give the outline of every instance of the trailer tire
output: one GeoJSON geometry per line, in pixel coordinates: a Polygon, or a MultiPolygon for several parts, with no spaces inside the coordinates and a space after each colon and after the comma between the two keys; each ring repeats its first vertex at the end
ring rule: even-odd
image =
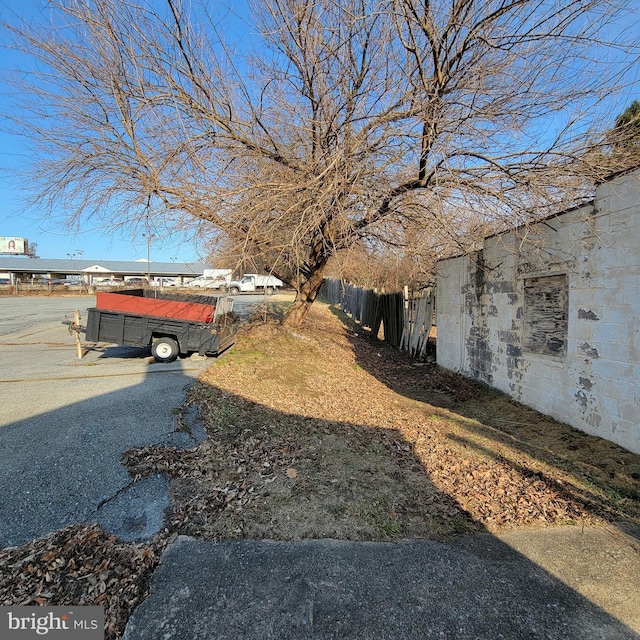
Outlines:
{"type": "Polygon", "coordinates": [[[235,295],[239,294],[240,291],[238,287],[232,286],[234,287],[230,287],[229,291],[230,293],[235,295]]]}
{"type": "Polygon", "coordinates": [[[155,338],[152,343],[151,348],[152,354],[155,360],[159,362],[170,362],[176,359],[179,354],[179,347],[177,342],[172,338],[164,336],[163,337],[155,338]]]}

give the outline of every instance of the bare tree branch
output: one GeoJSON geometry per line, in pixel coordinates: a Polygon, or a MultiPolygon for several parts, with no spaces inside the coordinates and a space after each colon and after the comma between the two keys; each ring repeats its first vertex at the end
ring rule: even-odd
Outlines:
{"type": "Polygon", "coordinates": [[[181,224],[201,223],[214,234],[215,245],[238,264],[265,265],[298,288],[297,298],[285,322],[299,325],[316,296],[329,260],[343,269],[353,255],[384,257],[387,246],[419,278],[426,278],[438,256],[471,248],[485,233],[531,221],[590,195],[594,181],[638,155],[619,152],[630,147],[612,143],[611,98],[628,82],[640,49],[620,27],[624,12],[608,0],[438,0],[255,0],[251,25],[257,42],[254,52],[226,40],[224,16],[212,15],[210,5],[194,1],[50,0],[46,19],[34,24],[4,23],[18,48],[32,61],[20,87],[27,97],[19,124],[33,144],[32,185],[41,204],[64,203],[75,222],[90,217],[111,225],[135,227],[150,218],[181,224]],[[604,34],[619,33],[607,41],[604,34]]]}

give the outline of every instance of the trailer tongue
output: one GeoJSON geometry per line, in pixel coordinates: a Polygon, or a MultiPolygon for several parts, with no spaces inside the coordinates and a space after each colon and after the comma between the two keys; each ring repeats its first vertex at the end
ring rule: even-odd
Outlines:
{"type": "Polygon", "coordinates": [[[169,293],[136,289],[117,292],[97,292],[96,297],[96,307],[89,309],[86,330],[86,341],[91,342],[106,342],[121,345],[144,347],[150,345],[155,359],[161,362],[169,362],[181,355],[197,352],[201,355],[217,355],[234,343],[240,319],[232,311],[233,300],[227,298],[169,293]]]}

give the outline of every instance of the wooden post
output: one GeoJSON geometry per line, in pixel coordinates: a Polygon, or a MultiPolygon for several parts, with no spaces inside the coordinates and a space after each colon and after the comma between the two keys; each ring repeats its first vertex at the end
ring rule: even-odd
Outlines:
{"type": "Polygon", "coordinates": [[[77,354],[79,359],[83,359],[82,358],[84,354],[82,347],[79,328],[80,326],[80,317],[79,310],[75,309],[74,312],[74,324],[75,330],[74,330],[76,342],[77,350],[77,354]]]}

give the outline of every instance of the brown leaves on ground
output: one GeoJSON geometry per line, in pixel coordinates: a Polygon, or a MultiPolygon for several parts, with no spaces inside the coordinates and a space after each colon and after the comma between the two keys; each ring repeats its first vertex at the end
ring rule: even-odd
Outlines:
{"type": "Polygon", "coordinates": [[[114,638],[120,635],[130,614],[145,596],[152,571],[158,560],[158,554],[147,545],[122,543],[93,525],[68,526],[48,536],[19,547],[8,548],[0,551],[0,606],[29,605],[101,605],[105,607],[106,638],[114,638]]]}
{"type": "Polygon", "coordinates": [[[418,366],[405,355],[371,339],[346,318],[322,305],[315,305],[304,328],[291,334],[274,323],[257,324],[241,334],[237,347],[208,370],[190,394],[189,401],[197,404],[210,439],[191,453],[157,449],[152,453],[143,451],[128,463],[135,474],[147,455],[147,473],[167,470],[174,477],[171,523],[180,532],[211,539],[248,538],[300,539],[324,537],[371,540],[413,537],[438,538],[483,529],[496,532],[520,527],[640,519],[640,458],[606,441],[577,432],[472,381],[427,364],[418,366]]]}
{"type": "Polygon", "coordinates": [[[196,404],[209,438],[191,451],[149,446],[127,452],[121,459],[135,480],[162,471],[172,478],[167,530],[147,545],[122,543],[94,526],[72,526],[24,546],[0,551],[0,604],[104,604],[109,638],[118,638],[132,609],[145,597],[150,574],[169,535],[182,533],[213,540],[241,538],[301,539],[323,537],[366,540],[392,540],[411,537],[440,538],[482,530],[497,532],[522,527],[617,521],[640,523],[640,457],[598,438],[575,431],[468,380],[428,364],[418,365],[403,354],[368,337],[344,315],[319,303],[314,306],[303,329],[290,333],[273,322],[259,323],[241,332],[236,347],[210,367],[190,392],[186,404],[196,404]]]}

